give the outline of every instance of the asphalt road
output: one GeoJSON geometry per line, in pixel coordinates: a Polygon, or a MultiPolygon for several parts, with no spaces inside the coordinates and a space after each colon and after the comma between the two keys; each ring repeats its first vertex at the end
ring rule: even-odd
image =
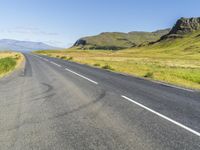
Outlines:
{"type": "Polygon", "coordinates": [[[31,149],[36,150],[40,149],[43,150],[88,150],[92,149],[107,150],[127,149],[140,150],[200,150],[200,92],[153,82],[138,78],[89,67],[88,66],[48,57],[29,54],[25,54],[26,58],[25,69],[16,71],[11,75],[0,80],[0,150],[27,150],[31,149]]]}

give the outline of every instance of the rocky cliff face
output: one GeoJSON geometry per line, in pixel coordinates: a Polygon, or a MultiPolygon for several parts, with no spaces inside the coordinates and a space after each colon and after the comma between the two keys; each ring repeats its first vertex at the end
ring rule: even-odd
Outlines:
{"type": "Polygon", "coordinates": [[[168,34],[163,36],[162,38],[161,36],[161,40],[169,38],[175,38],[179,37],[179,38],[183,36],[184,34],[192,32],[198,30],[200,30],[200,17],[196,18],[181,18],[178,20],[177,21],[173,28],[171,30],[168,34]]]}
{"type": "Polygon", "coordinates": [[[181,34],[188,33],[193,31],[198,30],[200,29],[200,17],[196,18],[182,18],[177,21],[175,25],[169,33],[170,34],[181,34]]]}
{"type": "Polygon", "coordinates": [[[82,39],[80,39],[76,41],[73,46],[86,45],[86,40],[82,39]]]}

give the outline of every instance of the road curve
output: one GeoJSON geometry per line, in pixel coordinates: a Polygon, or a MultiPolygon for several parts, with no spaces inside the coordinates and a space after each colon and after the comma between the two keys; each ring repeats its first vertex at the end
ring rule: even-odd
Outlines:
{"type": "Polygon", "coordinates": [[[29,149],[54,150],[81,150],[79,149],[88,150],[92,149],[107,150],[120,150],[124,149],[145,150],[200,150],[200,93],[197,91],[175,87],[138,78],[89,67],[88,66],[52,58],[30,54],[24,54],[26,58],[25,70],[16,72],[10,76],[0,80],[0,149],[5,150],[25,150],[29,149]]]}

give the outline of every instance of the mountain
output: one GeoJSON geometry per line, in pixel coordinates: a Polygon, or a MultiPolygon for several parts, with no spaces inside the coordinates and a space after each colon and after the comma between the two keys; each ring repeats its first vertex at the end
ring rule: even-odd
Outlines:
{"type": "Polygon", "coordinates": [[[41,50],[54,49],[58,49],[58,48],[51,46],[48,45],[41,42],[36,42],[26,41],[22,41],[7,39],[4,39],[0,40],[0,50],[8,50],[23,51],[41,50]]]}
{"type": "Polygon", "coordinates": [[[196,17],[198,18],[181,18],[177,20],[177,21],[169,33],[163,36],[157,41],[149,44],[148,46],[144,47],[144,49],[148,49],[149,50],[151,49],[155,51],[158,50],[160,50],[159,54],[160,53],[170,54],[180,56],[187,56],[188,54],[188,58],[192,57],[192,55],[195,55],[195,58],[199,59],[200,55],[200,17],[196,17]]]}
{"type": "Polygon", "coordinates": [[[180,38],[184,36],[185,34],[196,31],[200,30],[200,17],[194,18],[187,18],[181,17],[183,18],[178,19],[174,26],[170,31],[169,33],[161,37],[161,40],[172,38],[180,38]]]}
{"type": "Polygon", "coordinates": [[[153,32],[138,32],[136,31],[127,33],[117,32],[105,32],[98,35],[94,36],[85,37],[80,39],[75,42],[74,47],[84,49],[106,49],[113,50],[124,49],[134,47],[141,45],[143,45],[147,43],[159,40],[161,36],[168,34],[170,30],[171,29],[163,29],[165,30],[160,30],[153,32]]]}

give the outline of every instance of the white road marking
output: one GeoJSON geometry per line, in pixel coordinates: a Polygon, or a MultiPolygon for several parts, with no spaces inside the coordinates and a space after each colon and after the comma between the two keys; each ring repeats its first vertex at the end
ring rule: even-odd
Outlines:
{"type": "MultiPolygon", "coordinates": [[[[31,54],[34,56],[44,60],[45,61],[49,62],[49,60],[47,59],[34,54],[31,54]]],[[[60,66],[59,65],[59,67],[60,67],[60,66]]]]}
{"type": "Polygon", "coordinates": [[[43,59],[43,60],[48,61],[48,59],[44,58],[43,59]]]}
{"type": "Polygon", "coordinates": [[[42,58],[46,61],[49,62],[49,60],[45,58],[42,58]]]}
{"type": "Polygon", "coordinates": [[[158,116],[176,125],[194,134],[200,137],[200,133],[182,124],[168,117],[161,114],[160,113],[153,110],[145,106],[144,105],[137,102],[123,95],[121,95],[121,97],[139,106],[143,108],[144,109],[145,109],[158,116]]]}
{"type": "Polygon", "coordinates": [[[89,81],[95,84],[99,84],[98,83],[86,77],[75,72],[67,68],[65,68],[65,70],[70,72],[76,75],[89,81]]]}
{"type": "MultiPolygon", "coordinates": [[[[65,68],[65,70],[70,72],[76,75],[89,81],[95,84],[99,84],[98,83],[88,78],[73,71],[67,68],[65,68]]],[[[60,67],[62,66],[52,61],[49,61],[48,59],[37,56],[38,57],[53,64],[59,67],[60,67]]]]}
{"type": "Polygon", "coordinates": [[[184,87],[180,87],[175,85],[171,85],[166,83],[164,83],[157,81],[152,81],[152,82],[163,85],[174,88],[183,90],[191,92],[194,92],[194,90],[185,88],[184,87]]]}
{"type": "Polygon", "coordinates": [[[62,66],[54,62],[51,61],[49,62],[59,67],[60,67],[62,66]]]}

